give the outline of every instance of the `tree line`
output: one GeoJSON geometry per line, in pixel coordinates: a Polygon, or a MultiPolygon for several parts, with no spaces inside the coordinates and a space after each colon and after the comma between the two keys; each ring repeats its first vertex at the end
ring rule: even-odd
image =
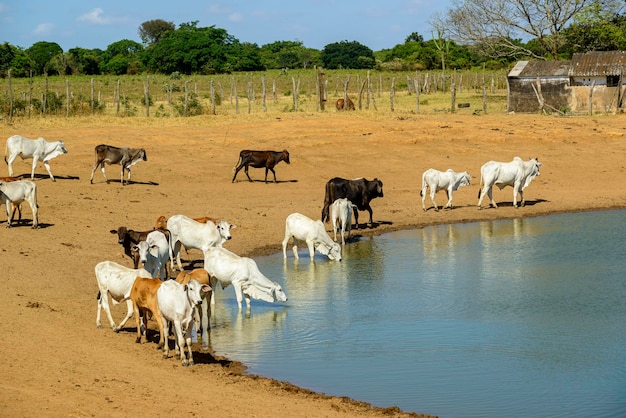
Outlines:
{"type": "Polygon", "coordinates": [[[260,46],[254,43],[241,42],[225,30],[214,26],[200,28],[197,21],[179,24],[159,19],[143,22],[137,30],[142,43],[126,39],[112,43],[105,50],[74,47],[65,52],[57,43],[40,41],[25,49],[6,42],[0,45],[0,77],[6,77],[10,68],[12,77],[26,77],[44,75],[114,75],[152,73],[169,75],[173,73],[206,75],[279,69],[304,69],[316,66],[331,69],[376,69],[388,71],[406,71],[484,68],[491,69],[505,68],[519,59],[568,59],[576,52],[626,50],[626,17],[623,0],[462,0],[446,11],[431,18],[432,39],[426,41],[417,31],[407,36],[404,43],[376,52],[356,41],[342,41],[329,44],[320,50],[305,47],[301,41],[278,41],[260,46]]]}

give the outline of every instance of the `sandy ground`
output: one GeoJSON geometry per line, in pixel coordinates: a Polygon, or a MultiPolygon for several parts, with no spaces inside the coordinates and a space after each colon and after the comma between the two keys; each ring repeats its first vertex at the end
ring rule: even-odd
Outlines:
{"type": "MultiPolygon", "coordinates": [[[[69,153],[52,160],[53,184],[40,163],[36,171],[41,229],[30,229],[31,212],[26,204],[23,209],[27,223],[7,230],[4,214],[0,216],[2,287],[0,294],[1,348],[0,412],[4,416],[302,416],[403,416],[398,408],[379,409],[361,402],[317,394],[285,383],[243,373],[243,366],[194,347],[196,366],[183,369],[175,358],[162,360],[153,343],[134,344],[134,322],[117,335],[108,328],[96,329],[96,287],[94,264],[107,259],[131,266],[110,230],[123,225],[138,230],[151,229],[158,215],[184,214],[225,219],[238,226],[226,247],[241,255],[253,256],[279,251],[286,216],[294,211],[319,219],[326,181],[333,176],[379,178],[384,182],[384,197],[373,201],[375,227],[359,229],[355,234],[368,235],[432,224],[536,216],[558,213],[626,207],[626,117],[618,116],[567,118],[526,115],[374,115],[332,112],[321,115],[297,114],[179,119],[64,119],[0,122],[0,138],[16,134],[65,141],[69,153]],[[480,165],[489,160],[510,161],[514,156],[537,157],[544,165],[539,175],[526,190],[526,207],[512,208],[512,188],[493,191],[500,208],[476,210],[480,165]],[[423,212],[419,195],[422,172],[429,167],[471,172],[473,184],[454,193],[454,210],[423,212]],[[131,185],[123,187],[119,182],[119,167],[108,167],[109,185],[97,171],[93,186],[89,181],[96,144],[145,147],[149,160],[134,166],[131,185]],[[242,171],[234,185],[231,179],[240,149],[290,150],[291,164],[280,163],[277,167],[278,184],[263,184],[263,169],[250,169],[254,182],[248,182],[242,171]]],[[[29,175],[31,162],[16,161],[16,174],[29,175]]],[[[113,306],[114,319],[121,320],[126,306],[113,306]]],[[[436,196],[440,205],[446,203],[443,191],[436,196]]],[[[361,222],[367,221],[367,213],[361,212],[361,222]]],[[[202,254],[191,251],[191,255],[199,260],[202,254]]]]}

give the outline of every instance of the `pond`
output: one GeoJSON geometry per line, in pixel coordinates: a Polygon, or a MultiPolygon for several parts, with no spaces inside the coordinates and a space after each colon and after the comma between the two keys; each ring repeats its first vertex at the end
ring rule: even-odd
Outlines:
{"type": "Polygon", "coordinates": [[[251,312],[238,311],[232,288],[216,290],[216,304],[212,319],[211,343],[215,352],[248,365],[250,373],[270,377],[330,395],[346,396],[382,407],[398,405],[403,410],[449,417],[554,416],[624,416],[626,409],[626,210],[616,210],[521,219],[435,226],[359,239],[344,246],[343,262],[332,262],[317,254],[312,264],[303,248],[298,262],[289,251],[285,262],[281,253],[255,259],[264,274],[282,285],[290,299],[282,305],[253,301],[251,312]]]}

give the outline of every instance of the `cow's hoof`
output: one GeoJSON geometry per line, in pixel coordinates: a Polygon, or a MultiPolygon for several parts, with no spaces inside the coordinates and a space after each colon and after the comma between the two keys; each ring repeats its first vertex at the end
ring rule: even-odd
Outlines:
{"type": "Polygon", "coordinates": [[[136,338],[135,342],[139,344],[141,343],[141,338],[136,338]]]}
{"type": "Polygon", "coordinates": [[[97,328],[100,329],[102,328],[102,325],[101,324],[97,324],[97,328]]]}
{"type": "Polygon", "coordinates": [[[113,331],[116,333],[119,333],[120,332],[120,328],[116,327],[114,329],[113,327],[113,331]]]}

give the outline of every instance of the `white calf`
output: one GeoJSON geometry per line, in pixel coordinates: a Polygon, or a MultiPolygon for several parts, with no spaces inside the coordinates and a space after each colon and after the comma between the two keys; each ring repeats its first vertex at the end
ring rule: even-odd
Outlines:
{"type": "Polygon", "coordinates": [[[286,248],[289,241],[293,236],[294,244],[292,248],[295,258],[299,258],[297,248],[298,241],[305,241],[308,247],[311,261],[314,259],[314,251],[316,250],[323,255],[327,255],[329,259],[339,261],[341,260],[341,247],[331,239],[325,229],[324,225],[321,220],[315,221],[299,213],[293,213],[286,218],[285,235],[282,245],[284,258],[286,258],[286,248]]]}
{"type": "MultiPolygon", "coordinates": [[[[201,223],[183,215],[174,215],[167,220],[167,228],[171,233],[171,243],[173,247],[173,254],[176,258],[178,269],[182,271],[182,266],[180,258],[180,253],[181,243],[187,249],[196,249],[200,250],[204,253],[208,248],[216,246],[221,247],[225,241],[231,239],[230,229],[236,229],[236,225],[232,225],[223,220],[215,223],[211,222],[201,223]]],[[[171,263],[171,268],[174,269],[174,261],[172,258],[171,263]]]]}
{"type": "MultiPolygon", "coordinates": [[[[250,298],[257,299],[272,303],[277,301],[285,302],[287,297],[279,284],[270,280],[260,272],[257,265],[254,260],[246,257],[241,257],[221,247],[212,247],[205,252],[204,261],[204,267],[211,277],[212,287],[215,288],[215,284],[219,281],[223,289],[232,284],[235,290],[237,300],[240,310],[242,306],[242,296],[245,296],[247,308],[250,308],[250,298]]],[[[211,303],[215,304],[214,293],[211,298],[211,303]]]]}
{"type": "Polygon", "coordinates": [[[0,181],[0,198],[6,206],[7,218],[7,227],[11,227],[16,207],[20,212],[20,219],[21,217],[21,211],[20,206],[23,201],[28,202],[33,215],[32,228],[38,228],[38,215],[37,192],[37,188],[36,183],[28,180],[18,180],[20,181],[6,182],[0,181]]]}
{"type": "Polygon", "coordinates": [[[98,328],[102,328],[101,319],[101,309],[104,309],[110,322],[111,328],[117,333],[133,315],[133,308],[132,303],[129,299],[134,282],[137,277],[152,278],[151,274],[146,269],[131,269],[111,261],[104,261],[99,263],[95,267],[95,273],[99,290],[98,297],[98,308],[96,322],[98,328]],[[113,303],[116,304],[126,300],[128,309],[126,317],[116,327],[111,315],[108,296],[110,295],[113,303]]]}
{"type": "MultiPolygon", "coordinates": [[[[194,320],[197,332],[201,331],[202,343],[202,350],[209,350],[209,322],[211,313],[209,304],[212,295],[212,291],[203,296],[202,304],[200,309],[195,309],[194,316],[194,320]]],[[[203,268],[197,268],[189,272],[183,271],[179,273],[175,280],[179,283],[183,285],[188,283],[192,280],[196,280],[201,284],[211,285],[211,279],[207,271],[203,268]]]]}
{"type": "Polygon", "coordinates": [[[172,250],[169,242],[165,235],[162,231],[156,230],[149,233],[145,241],[141,241],[132,248],[138,252],[140,261],[143,263],[144,268],[150,272],[153,277],[159,277],[162,281],[166,280],[168,276],[167,267],[167,262],[172,258],[172,250]]]}
{"type": "Polygon", "coordinates": [[[436,193],[441,190],[446,190],[448,200],[444,208],[452,208],[452,192],[457,190],[460,186],[466,186],[470,185],[470,176],[467,171],[458,173],[450,169],[444,172],[431,168],[425,171],[422,176],[422,187],[420,194],[422,201],[423,210],[426,211],[425,202],[427,189],[430,188],[430,198],[433,203],[435,211],[439,210],[434,198],[436,193]]]}
{"type": "Polygon", "coordinates": [[[168,336],[169,328],[169,324],[173,323],[176,335],[176,345],[181,361],[182,366],[194,365],[191,347],[191,324],[194,310],[198,305],[202,303],[203,293],[207,293],[211,291],[211,287],[207,285],[201,285],[197,280],[191,280],[187,285],[182,285],[173,280],[169,280],[162,283],[157,292],[158,304],[162,317],[165,343],[163,349],[163,356],[167,358],[169,351],[168,336]],[[186,358],[184,350],[186,345],[188,349],[188,355],[186,358]]]}
{"type": "Polygon", "coordinates": [[[344,237],[346,230],[348,233],[348,239],[350,239],[353,208],[357,207],[346,198],[341,198],[336,200],[335,200],[331,206],[331,216],[334,234],[334,240],[337,241],[336,235],[338,228],[338,224],[340,224],[341,240],[342,244],[345,244],[345,237],[344,237]]]}

